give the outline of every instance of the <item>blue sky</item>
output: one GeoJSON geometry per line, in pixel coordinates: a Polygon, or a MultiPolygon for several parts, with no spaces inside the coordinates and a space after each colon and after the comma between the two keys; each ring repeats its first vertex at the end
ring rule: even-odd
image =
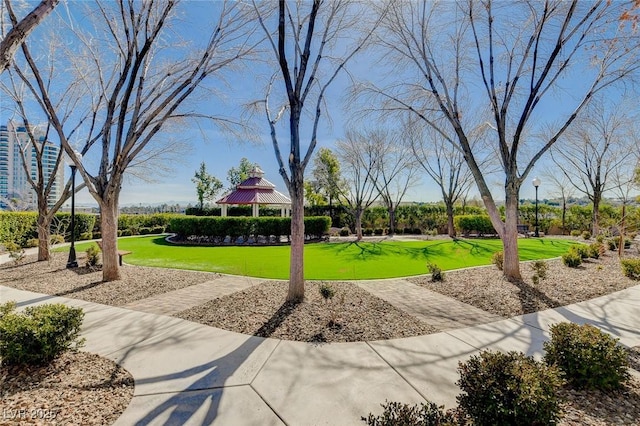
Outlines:
{"type": "MultiPolygon", "coordinates": [[[[260,165],[265,172],[265,177],[275,184],[279,191],[287,193],[284,183],[280,176],[266,121],[263,116],[258,115],[255,128],[257,143],[230,139],[210,125],[189,123],[181,129],[179,136],[188,143],[189,149],[182,150],[177,156],[165,163],[171,167],[169,172],[150,177],[154,182],[145,182],[132,178],[125,180],[120,197],[120,205],[151,204],[170,202],[184,204],[196,202],[195,186],[190,180],[203,160],[208,170],[226,184],[227,169],[237,165],[243,157],[260,165]]],[[[253,62],[250,66],[229,76],[226,84],[220,88],[224,96],[224,103],[217,99],[191,101],[190,106],[208,113],[215,113],[237,119],[243,116],[243,105],[264,96],[263,89],[271,71],[264,63],[253,62]]],[[[350,114],[348,101],[345,96],[349,88],[349,82],[345,77],[335,81],[327,97],[327,110],[323,111],[316,151],[322,147],[333,148],[336,140],[342,138],[345,132],[345,120],[350,114]]],[[[212,13],[212,2],[191,0],[182,4],[185,15],[177,30],[186,39],[201,40],[208,29],[208,21],[202,18],[212,13]]],[[[434,202],[441,199],[439,188],[423,173],[420,185],[410,190],[404,201],[434,202]]],[[[372,77],[378,67],[368,52],[353,59],[348,68],[356,78],[372,77]]],[[[539,168],[532,171],[529,181],[539,174],[543,181],[539,194],[541,199],[551,195],[545,184],[542,163],[539,168]]],[[[502,188],[499,175],[488,179],[497,199],[501,199],[502,188]]],[[[535,193],[532,184],[524,183],[520,198],[533,198],[535,193]]],[[[85,190],[76,197],[79,204],[96,204],[85,190]]],[[[279,133],[285,157],[288,152],[287,135],[281,128],[279,133]]],[[[46,25],[31,37],[35,43],[42,40],[46,25]]],[[[544,114],[554,115],[554,108],[551,104],[544,114]]],[[[7,119],[4,108],[1,113],[3,122],[7,119]]],[[[308,136],[309,123],[302,127],[308,136]]],[[[66,11],[60,8],[57,13],[64,15],[66,11]]],[[[70,7],[74,8],[74,2],[70,2],[70,7]]],[[[476,193],[473,189],[471,196],[476,193]]]]}

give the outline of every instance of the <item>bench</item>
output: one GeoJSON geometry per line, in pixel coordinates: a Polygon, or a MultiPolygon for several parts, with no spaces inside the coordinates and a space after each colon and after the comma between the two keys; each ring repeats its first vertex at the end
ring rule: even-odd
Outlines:
{"type": "MultiPolygon", "coordinates": [[[[122,266],[123,264],[123,256],[125,256],[132,253],[131,251],[118,250],[117,252],[119,259],[119,266],[122,266]]],[[[101,251],[102,251],[102,241],[100,240],[96,241],[96,242],[101,251]]]]}
{"type": "Polygon", "coordinates": [[[517,226],[517,230],[518,234],[522,234],[526,237],[528,237],[530,236],[529,229],[529,225],[525,224],[518,224],[517,226]]]}

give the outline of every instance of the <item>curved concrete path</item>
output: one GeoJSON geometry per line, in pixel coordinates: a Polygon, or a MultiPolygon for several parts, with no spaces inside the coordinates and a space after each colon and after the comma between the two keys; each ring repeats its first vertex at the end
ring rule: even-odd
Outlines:
{"type": "Polygon", "coordinates": [[[16,300],[21,307],[42,303],[59,302],[84,308],[86,314],[82,334],[87,340],[85,350],[115,360],[135,377],[135,393],[130,405],[115,424],[120,425],[280,425],[361,425],[360,416],[381,412],[380,403],[389,400],[411,403],[429,400],[449,406],[455,405],[457,364],[482,349],[518,350],[540,358],[550,325],[560,321],[593,324],[619,338],[627,346],[640,346],[640,286],[574,305],[470,327],[454,329],[435,334],[395,340],[321,345],[261,338],[234,333],[167,316],[35,293],[0,286],[0,301],[16,300]]]}

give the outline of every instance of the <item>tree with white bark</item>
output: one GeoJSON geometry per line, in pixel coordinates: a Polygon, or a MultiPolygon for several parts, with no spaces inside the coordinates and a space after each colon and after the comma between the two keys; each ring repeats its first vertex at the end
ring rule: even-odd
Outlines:
{"type": "Polygon", "coordinates": [[[173,26],[179,19],[180,0],[138,2],[134,0],[86,3],[86,15],[95,18],[90,24],[76,25],[59,22],[61,32],[69,35],[71,42],[64,45],[64,58],[70,66],[67,75],[68,87],[58,81],[56,93],[45,84],[40,71],[44,66],[30,52],[29,46],[23,42],[22,50],[30,72],[29,83],[36,87],[41,105],[67,153],[71,156],[90,193],[100,206],[101,220],[104,282],[120,279],[117,251],[117,223],[120,193],[127,170],[153,151],[154,144],[164,139],[167,128],[173,125],[184,125],[190,118],[211,120],[222,126],[234,125],[221,117],[205,115],[186,104],[208,81],[224,79],[225,71],[255,50],[253,8],[241,3],[223,2],[213,4],[210,10],[210,34],[198,40],[180,40],[173,26]],[[94,155],[98,163],[97,170],[92,170],[86,161],[82,161],[73,153],[76,146],[84,157],[94,155]]]}
{"type": "Polygon", "coordinates": [[[615,103],[602,101],[594,102],[586,108],[584,115],[576,120],[575,125],[564,134],[560,144],[550,151],[556,170],[561,172],[575,190],[584,195],[591,201],[593,206],[592,219],[592,234],[596,236],[599,232],[599,209],[604,194],[611,189],[627,185],[622,176],[627,176],[626,181],[631,180],[633,169],[637,163],[635,152],[637,148],[631,130],[638,117],[629,113],[629,104],[616,100],[615,103]]]}
{"type": "Polygon", "coordinates": [[[279,169],[292,201],[291,218],[291,248],[288,302],[301,302],[304,298],[304,173],[317,144],[318,130],[325,105],[325,96],[328,89],[348,63],[363,46],[369,35],[366,29],[361,33],[366,16],[361,14],[366,4],[347,0],[321,1],[291,1],[279,0],[277,9],[261,8],[262,4],[254,2],[255,9],[278,67],[270,80],[263,104],[279,169]],[[283,118],[287,120],[284,139],[278,135],[278,127],[283,118]],[[288,141],[288,154],[283,155],[283,140],[288,141]]]}
{"type": "Polygon", "coordinates": [[[637,56],[640,39],[620,29],[618,18],[623,4],[601,0],[589,2],[559,0],[506,2],[468,0],[449,2],[391,0],[380,5],[386,13],[375,43],[387,53],[386,61],[394,67],[388,81],[366,85],[361,93],[373,95],[381,110],[408,112],[443,135],[454,135],[453,144],[461,152],[474,177],[475,182],[492,222],[504,245],[504,276],[510,280],[521,280],[517,240],[519,190],[536,163],[558,140],[572,124],[593,97],[636,73],[640,66],[637,56]],[[471,142],[471,134],[483,125],[473,111],[490,110],[488,142],[492,144],[500,162],[503,175],[505,216],[503,220],[471,142]],[[547,109],[554,107],[554,114],[547,114],[547,109]],[[561,95],[563,100],[560,105],[555,97],[561,95]]]}

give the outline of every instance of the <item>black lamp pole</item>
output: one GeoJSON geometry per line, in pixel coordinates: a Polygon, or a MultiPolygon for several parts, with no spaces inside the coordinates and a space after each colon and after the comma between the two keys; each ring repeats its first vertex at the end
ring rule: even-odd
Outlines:
{"type": "Polygon", "coordinates": [[[539,237],[539,233],[538,214],[538,188],[541,182],[540,181],[536,176],[533,180],[533,184],[535,188],[535,230],[534,235],[535,237],[539,237]]]}
{"type": "Polygon", "coordinates": [[[70,226],[71,230],[71,243],[68,260],[66,267],[69,268],[74,268],[78,267],[76,256],[75,245],[75,176],[76,168],[75,164],[70,165],[71,171],[72,184],[71,205],[71,222],[70,226]]]}

